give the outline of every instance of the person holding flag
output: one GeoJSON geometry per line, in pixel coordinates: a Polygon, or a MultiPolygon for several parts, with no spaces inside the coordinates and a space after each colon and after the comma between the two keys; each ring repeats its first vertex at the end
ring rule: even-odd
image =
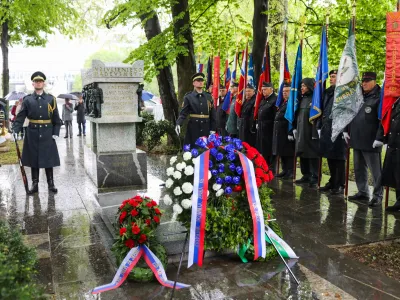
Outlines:
{"type": "Polygon", "coordinates": [[[226,130],[229,135],[230,136],[235,138],[238,137],[238,128],[237,115],[235,111],[235,104],[238,91],[238,84],[234,82],[231,83],[230,91],[232,96],[232,100],[230,104],[230,110],[229,108],[230,113],[229,113],[226,125],[226,130]]]}
{"type": "Polygon", "coordinates": [[[254,109],[256,97],[255,92],[255,87],[247,83],[245,91],[245,100],[241,106],[241,113],[238,119],[239,129],[238,127],[239,133],[239,137],[242,141],[247,142],[250,146],[255,147],[256,143],[256,136],[254,116],[254,109]]]}
{"type": "Polygon", "coordinates": [[[220,83],[219,89],[219,93],[217,105],[217,133],[221,135],[222,136],[226,136],[227,134],[225,128],[226,127],[227,115],[226,111],[223,108],[223,104],[225,100],[225,96],[227,95],[227,91],[226,87],[222,84],[220,83]]]}
{"type": "Polygon", "coordinates": [[[272,153],[273,131],[273,126],[275,118],[276,111],[277,111],[275,106],[277,98],[276,94],[274,92],[273,84],[269,82],[263,82],[261,92],[262,90],[262,99],[260,103],[259,107],[256,107],[255,115],[257,115],[257,123],[256,127],[257,131],[256,148],[262,155],[268,164],[271,170],[275,170],[275,157],[272,153]]]}

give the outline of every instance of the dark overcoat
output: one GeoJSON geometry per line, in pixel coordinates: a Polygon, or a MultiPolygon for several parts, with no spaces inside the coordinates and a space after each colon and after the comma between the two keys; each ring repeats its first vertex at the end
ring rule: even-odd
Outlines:
{"type": "Polygon", "coordinates": [[[22,157],[22,165],[35,168],[49,168],[59,166],[60,162],[57,146],[55,140],[51,137],[54,135],[58,136],[60,131],[61,123],[57,106],[56,98],[52,95],[45,93],[41,95],[34,93],[24,97],[21,109],[17,116],[12,129],[17,133],[21,131],[25,118],[28,118],[30,121],[26,131],[23,148],[22,157]]]}
{"type": "Polygon", "coordinates": [[[275,116],[277,109],[275,105],[276,103],[277,97],[275,93],[273,93],[266,98],[263,97],[260,104],[258,112],[257,121],[258,126],[257,133],[256,147],[261,154],[265,157],[272,156],[273,131],[275,116]]]}
{"type": "Polygon", "coordinates": [[[85,123],[85,106],[84,102],[80,103],[78,101],[74,108],[77,112],[77,123],[85,123]]]}
{"type": "Polygon", "coordinates": [[[238,119],[239,137],[242,141],[246,142],[253,147],[257,146],[256,145],[256,131],[254,117],[254,110],[256,95],[253,95],[253,97],[249,99],[244,101],[242,105],[241,115],[238,119]]]}
{"type": "Polygon", "coordinates": [[[210,135],[210,131],[216,131],[216,115],[214,107],[212,98],[210,94],[205,92],[199,93],[195,91],[190,92],[185,95],[180,114],[176,124],[181,126],[187,117],[189,118],[184,143],[194,146],[196,141],[199,137],[210,135]]]}
{"type": "Polygon", "coordinates": [[[321,117],[317,121],[317,128],[321,130],[319,142],[320,152],[321,156],[329,159],[344,160],[346,159],[346,143],[341,134],[338,137],[333,143],[331,139],[332,133],[332,120],[330,117],[334,101],[334,94],[335,86],[331,86],[325,91],[323,99],[322,109],[322,113],[321,117]]]}
{"type": "Polygon", "coordinates": [[[295,142],[288,139],[288,135],[293,135],[288,133],[289,123],[285,116],[287,105],[287,101],[281,104],[281,106],[277,112],[275,116],[274,126],[273,133],[273,142],[272,151],[273,155],[278,155],[282,157],[289,156],[294,156],[295,148],[295,142]]]}

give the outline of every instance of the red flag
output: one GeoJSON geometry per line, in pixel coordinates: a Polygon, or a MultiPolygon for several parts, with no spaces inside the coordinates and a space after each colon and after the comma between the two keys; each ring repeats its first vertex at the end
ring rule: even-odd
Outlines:
{"type": "Polygon", "coordinates": [[[243,53],[242,59],[242,63],[240,71],[240,76],[238,88],[238,92],[235,104],[235,111],[238,117],[242,116],[241,115],[241,111],[243,102],[245,98],[244,93],[245,95],[245,90],[247,82],[247,63],[248,49],[248,45],[246,45],[246,49],[243,53]]]}
{"type": "Polygon", "coordinates": [[[219,82],[220,74],[220,58],[219,56],[215,56],[214,59],[214,70],[213,75],[214,73],[213,88],[212,94],[214,101],[214,105],[216,109],[218,104],[219,89],[220,81],[219,82]]]}
{"type": "Polygon", "coordinates": [[[256,97],[255,107],[254,114],[254,119],[257,119],[259,107],[262,97],[262,84],[264,81],[267,82],[271,82],[271,74],[270,61],[270,57],[269,42],[267,41],[265,48],[262,67],[262,72],[260,76],[257,88],[258,90],[256,97]]]}

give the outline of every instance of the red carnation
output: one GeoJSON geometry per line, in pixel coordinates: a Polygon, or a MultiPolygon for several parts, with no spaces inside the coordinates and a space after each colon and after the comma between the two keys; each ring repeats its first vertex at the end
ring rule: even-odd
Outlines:
{"type": "Polygon", "coordinates": [[[121,227],[123,228],[120,228],[120,236],[124,235],[126,233],[127,229],[125,227],[121,227]]]}
{"type": "Polygon", "coordinates": [[[125,206],[125,204],[123,202],[119,208],[121,211],[125,206]]]}
{"type": "Polygon", "coordinates": [[[255,164],[260,167],[262,167],[265,162],[265,160],[260,154],[255,160],[255,164]]]}
{"type": "Polygon", "coordinates": [[[151,202],[152,206],[157,206],[158,205],[156,201],[152,200],[151,202]]]}
{"type": "Polygon", "coordinates": [[[131,215],[134,217],[138,215],[140,213],[135,209],[131,211],[131,215]]]}
{"type": "Polygon", "coordinates": [[[147,236],[145,234],[141,234],[138,241],[139,243],[143,243],[147,240],[147,236]]]}
{"type": "Polygon", "coordinates": [[[136,195],[136,196],[131,199],[133,199],[137,201],[140,200],[142,200],[142,197],[140,195],[136,195]]]}
{"type": "Polygon", "coordinates": [[[129,202],[129,198],[128,200],[125,200],[121,203],[124,204],[124,205],[129,202]]]}
{"type": "Polygon", "coordinates": [[[140,233],[140,227],[135,224],[136,225],[132,226],[132,233],[136,235],[140,233]]]}
{"type": "Polygon", "coordinates": [[[129,204],[134,207],[136,207],[140,204],[138,202],[132,199],[132,200],[129,201],[129,204]]]}
{"type": "Polygon", "coordinates": [[[146,219],[145,221],[148,227],[149,226],[151,225],[151,219],[146,219]]]}
{"type": "Polygon", "coordinates": [[[246,142],[242,142],[243,147],[247,150],[251,148],[251,146],[246,142]]]}
{"type": "Polygon", "coordinates": [[[160,220],[158,216],[154,216],[153,219],[157,224],[158,222],[159,224],[160,220]]]}
{"type": "Polygon", "coordinates": [[[153,206],[152,203],[153,202],[149,202],[145,205],[150,208],[153,206]]]}
{"type": "Polygon", "coordinates": [[[135,244],[133,240],[132,239],[128,239],[125,243],[126,246],[130,248],[133,248],[135,244]]]}
{"type": "Polygon", "coordinates": [[[263,178],[265,173],[264,172],[261,168],[255,168],[255,173],[256,177],[263,178]]]}
{"type": "Polygon", "coordinates": [[[155,213],[159,215],[161,215],[161,210],[160,212],[159,208],[155,208],[155,213]]]}
{"type": "Polygon", "coordinates": [[[122,223],[125,218],[127,214],[127,212],[125,211],[123,211],[120,216],[119,218],[119,222],[122,223]]]}
{"type": "Polygon", "coordinates": [[[256,149],[251,147],[252,148],[247,149],[247,151],[246,156],[251,160],[252,160],[259,154],[257,150],[256,149]]]}
{"type": "Polygon", "coordinates": [[[235,187],[234,185],[233,191],[236,192],[241,192],[243,189],[241,185],[236,185],[235,187]]]}
{"type": "Polygon", "coordinates": [[[257,177],[256,179],[256,183],[258,188],[262,185],[262,180],[261,179],[257,177]]]}

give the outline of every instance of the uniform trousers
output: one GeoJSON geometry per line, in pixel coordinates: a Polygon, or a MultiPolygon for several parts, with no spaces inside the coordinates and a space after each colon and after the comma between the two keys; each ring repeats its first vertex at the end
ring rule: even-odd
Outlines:
{"type": "Polygon", "coordinates": [[[354,168],[356,184],[358,189],[359,194],[368,197],[370,196],[369,190],[368,179],[368,168],[372,172],[373,184],[374,189],[373,192],[373,196],[378,199],[382,199],[383,193],[383,188],[380,183],[380,178],[382,170],[381,153],[379,152],[370,152],[359,150],[353,149],[354,161],[354,168]]]}
{"type": "Polygon", "coordinates": [[[318,168],[319,162],[318,158],[306,158],[300,157],[300,166],[303,177],[308,179],[311,181],[317,181],[318,179],[318,168]]]}
{"type": "Polygon", "coordinates": [[[286,173],[287,174],[292,174],[293,172],[294,160],[294,156],[283,156],[279,158],[281,158],[282,166],[282,171],[286,173]]]}
{"type": "Polygon", "coordinates": [[[332,189],[337,189],[345,186],[345,160],[331,159],[328,158],[327,160],[330,173],[331,177],[330,176],[329,182],[331,186],[332,189]]]}

